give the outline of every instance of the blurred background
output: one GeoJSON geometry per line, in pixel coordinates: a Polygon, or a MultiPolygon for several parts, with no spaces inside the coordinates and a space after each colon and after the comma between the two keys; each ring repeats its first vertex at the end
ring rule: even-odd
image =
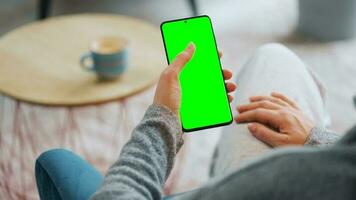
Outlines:
{"type": "MultiPolygon", "coordinates": [[[[219,48],[225,52],[223,62],[227,68],[237,68],[243,64],[256,47],[269,42],[280,42],[291,48],[311,67],[316,71],[327,86],[330,98],[329,108],[332,114],[334,125],[337,131],[345,131],[351,125],[355,118],[352,106],[352,96],[356,89],[356,84],[353,80],[356,74],[355,49],[355,40],[351,38],[345,40],[321,42],[296,34],[299,13],[297,0],[273,0],[269,1],[257,0],[226,0],[222,1],[214,0],[195,0],[198,14],[208,14],[212,19],[218,42],[219,48]],[[346,119],[342,116],[354,116],[346,119]]],[[[68,14],[89,13],[109,13],[133,16],[147,21],[154,24],[158,28],[162,21],[194,15],[190,0],[103,0],[99,1],[93,0],[51,0],[48,11],[49,17],[68,14]]],[[[17,0],[1,0],[0,13],[0,36],[22,25],[36,21],[40,12],[39,1],[17,0]]],[[[315,7],[313,12],[317,12],[319,7],[315,7]]],[[[339,10],[340,14],[345,11],[339,10]]]]}
{"type": "MultiPolygon", "coordinates": [[[[206,14],[211,17],[216,35],[219,49],[224,52],[222,63],[225,67],[238,72],[249,57],[257,47],[263,44],[273,42],[281,43],[292,49],[319,76],[326,86],[328,99],[327,108],[331,115],[332,123],[332,129],[340,133],[344,133],[348,129],[356,122],[356,114],[352,99],[356,92],[356,41],[353,37],[356,19],[356,5],[355,0],[267,0],[197,0],[193,2],[189,0],[57,0],[51,0],[47,11],[41,10],[40,1],[30,0],[0,0],[0,37],[23,25],[37,21],[39,17],[43,17],[47,13],[49,18],[62,15],[85,13],[107,13],[132,16],[147,21],[158,29],[161,22],[172,19],[192,16],[196,14],[206,14]],[[328,18],[324,13],[329,13],[328,18]],[[307,1],[313,3],[308,5],[307,1]]],[[[190,147],[181,167],[178,179],[170,191],[174,193],[198,186],[208,180],[208,167],[214,147],[219,137],[220,128],[203,131],[199,134],[191,134],[188,143],[190,147]]],[[[8,191],[4,189],[4,184],[0,184],[3,192],[8,191]]],[[[18,197],[26,198],[26,194],[18,197]]],[[[4,104],[1,111],[5,112],[4,104]]],[[[2,131],[3,135],[8,134],[2,131]]]]}

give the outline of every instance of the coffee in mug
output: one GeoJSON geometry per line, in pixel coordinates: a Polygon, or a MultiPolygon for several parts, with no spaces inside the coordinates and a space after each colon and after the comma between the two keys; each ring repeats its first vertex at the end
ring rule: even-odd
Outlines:
{"type": "Polygon", "coordinates": [[[126,71],[127,67],[128,58],[127,45],[127,41],[121,38],[117,37],[103,37],[90,42],[90,51],[82,55],[80,61],[81,66],[85,69],[93,72],[97,74],[98,78],[101,80],[113,80],[119,77],[122,73],[126,71]],[[87,60],[92,60],[91,64],[88,64],[87,60]]]}

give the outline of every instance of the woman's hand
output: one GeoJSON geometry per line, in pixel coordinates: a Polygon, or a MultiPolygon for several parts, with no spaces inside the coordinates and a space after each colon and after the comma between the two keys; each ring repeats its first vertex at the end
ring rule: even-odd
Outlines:
{"type": "Polygon", "coordinates": [[[270,96],[256,96],[250,97],[250,103],[237,107],[237,111],[240,113],[235,119],[237,123],[249,123],[248,128],[252,135],[263,142],[273,147],[288,145],[304,145],[305,142],[311,130],[314,126],[314,123],[304,115],[295,102],[281,94],[273,92],[270,96]]]}
{"type": "MultiPolygon", "coordinates": [[[[162,105],[167,107],[175,114],[179,115],[179,111],[181,102],[181,91],[178,77],[180,72],[184,67],[187,62],[191,59],[195,51],[195,47],[193,43],[190,43],[186,49],[178,55],[172,63],[163,71],[161,75],[157,86],[153,104],[162,105]]],[[[236,85],[232,82],[226,82],[227,93],[231,93],[236,89],[236,85]]],[[[232,78],[232,73],[228,70],[223,70],[224,79],[225,81],[232,78]]],[[[228,96],[230,103],[233,99],[231,95],[228,96]]],[[[223,56],[219,51],[219,57],[223,56]]]]}

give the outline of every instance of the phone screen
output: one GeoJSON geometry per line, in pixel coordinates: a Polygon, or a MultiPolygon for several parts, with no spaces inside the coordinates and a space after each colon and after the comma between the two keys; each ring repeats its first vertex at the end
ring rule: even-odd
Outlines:
{"type": "Polygon", "coordinates": [[[232,116],[230,106],[227,95],[221,66],[216,44],[215,38],[210,18],[207,16],[200,16],[191,18],[168,21],[161,24],[161,30],[166,51],[168,63],[172,62],[176,56],[186,48],[190,42],[194,43],[196,48],[193,56],[180,73],[179,78],[182,93],[181,100],[180,114],[183,130],[187,132],[229,124],[232,122],[232,116]]]}

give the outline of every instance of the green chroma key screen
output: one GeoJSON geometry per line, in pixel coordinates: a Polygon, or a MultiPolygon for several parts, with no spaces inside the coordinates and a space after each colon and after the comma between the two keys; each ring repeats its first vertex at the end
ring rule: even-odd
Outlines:
{"type": "Polygon", "coordinates": [[[232,122],[232,115],[227,95],[221,66],[219,58],[212,26],[209,16],[200,16],[198,17],[168,21],[161,24],[161,29],[167,56],[168,62],[171,63],[177,55],[185,49],[191,41],[194,43],[196,48],[192,58],[183,69],[179,76],[180,85],[182,90],[182,99],[180,113],[183,129],[185,131],[192,131],[229,124],[232,122]]]}

